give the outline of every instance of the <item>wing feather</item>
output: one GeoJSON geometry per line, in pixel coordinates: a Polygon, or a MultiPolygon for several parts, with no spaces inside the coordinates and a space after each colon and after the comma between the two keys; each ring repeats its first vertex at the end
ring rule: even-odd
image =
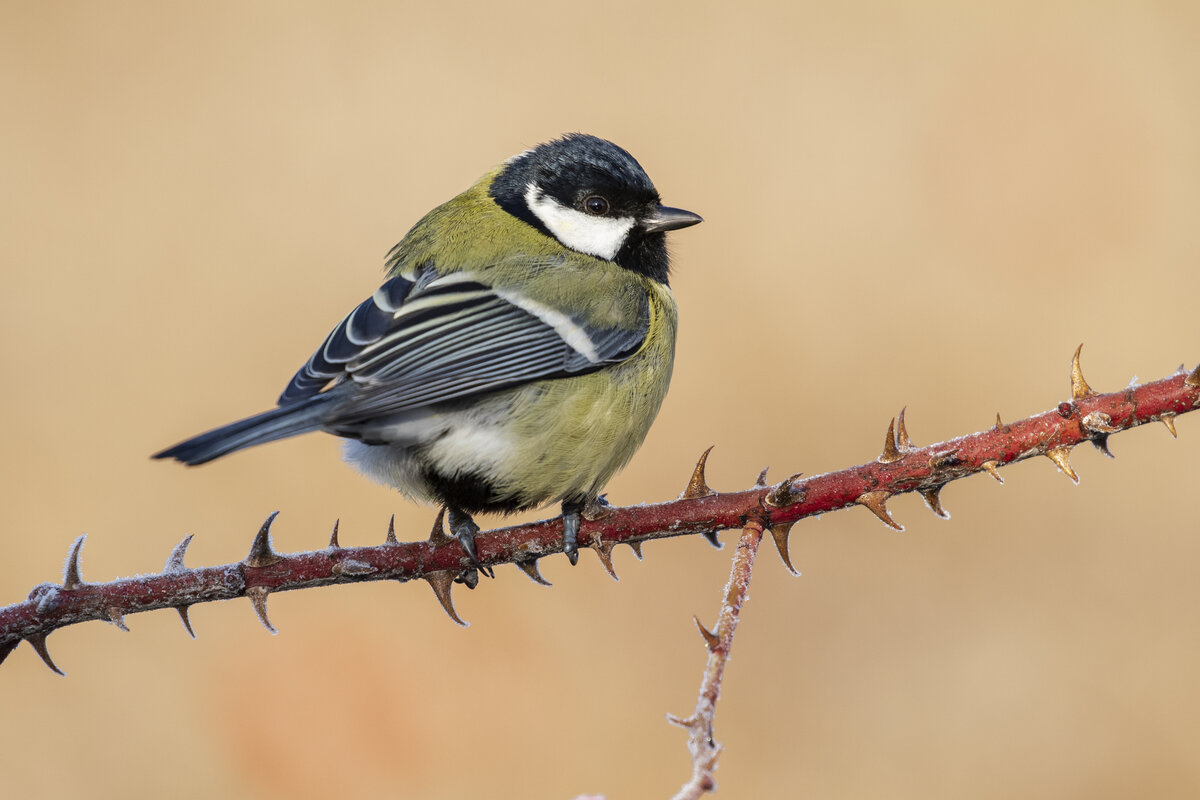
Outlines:
{"type": "Polygon", "coordinates": [[[639,307],[625,325],[595,326],[538,302],[513,289],[496,290],[464,272],[415,283],[399,277],[390,280],[343,319],[294,377],[280,397],[280,406],[313,396],[332,384],[353,383],[355,390],[340,390],[345,399],[339,404],[332,422],[351,423],[531,381],[584,373],[627,358],[641,346],[649,327],[649,300],[643,296],[639,307]]]}

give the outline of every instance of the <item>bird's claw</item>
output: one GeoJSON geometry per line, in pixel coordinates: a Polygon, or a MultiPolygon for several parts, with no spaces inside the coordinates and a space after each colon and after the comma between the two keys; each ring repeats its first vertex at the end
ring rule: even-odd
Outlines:
{"type": "Polygon", "coordinates": [[[460,543],[467,554],[474,568],[490,578],[494,578],[494,573],[492,569],[481,564],[478,558],[475,542],[475,535],[480,531],[479,527],[469,515],[454,508],[448,508],[448,522],[451,533],[460,543]]]}

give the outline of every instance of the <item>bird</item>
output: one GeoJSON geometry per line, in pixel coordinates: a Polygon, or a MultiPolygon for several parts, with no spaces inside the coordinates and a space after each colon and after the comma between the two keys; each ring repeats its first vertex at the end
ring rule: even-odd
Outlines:
{"type": "Polygon", "coordinates": [[[555,502],[561,504],[564,552],[575,565],[582,514],[604,502],[600,491],[642,444],[664,400],[672,374],[679,314],[670,283],[666,233],[703,222],[696,213],[664,205],[646,172],[630,153],[608,140],[584,133],[568,133],[519,153],[486,173],[469,189],[425,214],[385,256],[386,281],[339,322],[283,389],[275,408],[190,438],[152,456],[197,466],[241,449],[317,430],[345,438],[343,458],[364,474],[416,501],[445,506],[448,526],[476,570],[495,576],[477,559],[475,514],[519,512],[555,502]]]}

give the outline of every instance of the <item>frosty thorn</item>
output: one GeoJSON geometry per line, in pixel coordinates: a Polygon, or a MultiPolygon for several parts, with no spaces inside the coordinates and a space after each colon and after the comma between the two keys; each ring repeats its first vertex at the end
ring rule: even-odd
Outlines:
{"type": "Polygon", "coordinates": [[[897,442],[899,449],[904,450],[913,449],[913,444],[906,429],[905,418],[906,407],[903,407],[897,419],[897,442]]]}
{"type": "Polygon", "coordinates": [[[176,608],[182,623],[191,638],[195,639],[196,637],[189,618],[189,612],[190,606],[186,605],[176,607],[176,608]]]}
{"type": "Polygon", "coordinates": [[[194,536],[189,534],[173,549],[164,565],[163,574],[167,574],[185,571],[184,559],[186,551],[194,536]]]}
{"type": "Polygon", "coordinates": [[[385,540],[385,544],[399,544],[395,534],[394,521],[394,514],[392,514],[389,520],[388,528],[385,540]]]}
{"type": "Polygon", "coordinates": [[[997,470],[998,462],[994,460],[982,462],[981,467],[985,470],[999,483],[1003,484],[1004,480],[997,470]]]}
{"type": "Polygon", "coordinates": [[[279,512],[275,511],[270,514],[261,527],[254,540],[249,554],[243,563],[247,566],[258,568],[269,566],[279,561],[280,557],[272,550],[269,535],[272,524],[279,512]]]}
{"type": "Polygon", "coordinates": [[[86,535],[81,535],[74,542],[68,556],[64,569],[63,589],[68,591],[77,589],[84,585],[80,575],[79,559],[80,551],[86,537],[86,535]]]}
{"type": "Polygon", "coordinates": [[[689,482],[679,499],[694,499],[715,494],[707,484],[705,475],[706,461],[714,446],[710,446],[700,457],[689,482]]]}
{"type": "Polygon", "coordinates": [[[455,575],[450,571],[444,570],[427,574],[424,578],[430,585],[447,615],[457,624],[463,627],[468,627],[467,623],[460,618],[455,611],[451,596],[451,588],[455,575]]]}
{"type": "Polygon", "coordinates": [[[26,637],[30,644],[46,665],[54,672],[61,676],[65,677],[65,673],[54,663],[48,651],[46,641],[46,634],[36,634],[26,637]]]}
{"type": "Polygon", "coordinates": [[[1200,387],[1200,365],[1198,365],[1188,376],[1184,381],[1187,386],[1200,387]]]}
{"type": "Polygon", "coordinates": [[[860,495],[855,502],[869,509],[885,524],[898,531],[904,531],[903,526],[899,525],[891,516],[886,507],[886,501],[892,494],[885,490],[876,490],[860,495]]]}
{"type": "Polygon", "coordinates": [[[760,472],[755,482],[754,488],[765,488],[767,485],[766,480],[769,469],[769,466],[760,472]]]}
{"type": "Polygon", "coordinates": [[[698,630],[704,639],[708,650],[712,651],[716,649],[720,641],[718,636],[707,628],[699,621],[698,617],[694,616],[693,619],[698,630]]]}
{"type": "Polygon", "coordinates": [[[544,578],[540,572],[537,559],[530,559],[528,560],[515,562],[519,569],[537,584],[545,586],[551,586],[551,583],[544,578]]]}
{"type": "Polygon", "coordinates": [[[105,613],[105,619],[119,629],[125,632],[131,632],[125,623],[124,616],[117,607],[109,607],[105,613]]]}
{"type": "Polygon", "coordinates": [[[785,567],[792,575],[797,576],[800,574],[794,567],[790,559],[789,546],[789,538],[791,530],[795,522],[773,524],[769,529],[782,561],[785,567]]]}
{"type": "Polygon", "coordinates": [[[1079,479],[1072,467],[1069,460],[1069,456],[1071,448],[1068,446],[1060,446],[1047,451],[1045,455],[1053,461],[1063,473],[1067,475],[1074,483],[1079,484],[1079,479]]]}
{"type": "Polygon", "coordinates": [[[446,534],[444,526],[444,519],[446,512],[446,508],[444,505],[440,507],[429,536],[429,541],[432,545],[437,546],[451,541],[451,537],[446,534]]]}
{"type": "Polygon", "coordinates": [[[771,507],[779,508],[789,506],[799,502],[803,499],[804,493],[802,489],[796,489],[795,483],[804,473],[795,473],[780,484],[763,499],[764,504],[771,507]]]}
{"type": "Polygon", "coordinates": [[[933,513],[940,518],[945,519],[949,519],[951,515],[942,508],[940,500],[940,492],[944,485],[928,489],[920,492],[926,503],[933,513]]]}
{"type": "Polygon", "coordinates": [[[1082,373],[1080,365],[1080,355],[1083,344],[1080,344],[1073,357],[1071,370],[1072,396],[1073,400],[1079,400],[1096,394],[1087,383],[1082,373]]]}
{"type": "Polygon", "coordinates": [[[1166,426],[1172,438],[1177,438],[1177,433],[1174,421],[1174,415],[1167,415],[1165,414],[1160,417],[1160,421],[1166,426]]]}
{"type": "Polygon", "coordinates": [[[271,623],[267,615],[267,599],[269,591],[265,586],[255,586],[247,589],[245,593],[250,600],[257,616],[260,621],[267,630],[273,634],[278,634],[277,630],[271,623]]]}
{"type": "Polygon", "coordinates": [[[604,542],[598,537],[593,540],[591,547],[597,554],[605,569],[611,578],[615,581],[620,580],[614,569],[611,556],[615,543],[613,542],[604,542]]]}
{"type": "Polygon", "coordinates": [[[883,451],[877,459],[880,463],[891,463],[899,460],[902,456],[897,447],[896,442],[895,426],[896,422],[894,417],[890,423],[885,438],[885,442],[883,451]]]}

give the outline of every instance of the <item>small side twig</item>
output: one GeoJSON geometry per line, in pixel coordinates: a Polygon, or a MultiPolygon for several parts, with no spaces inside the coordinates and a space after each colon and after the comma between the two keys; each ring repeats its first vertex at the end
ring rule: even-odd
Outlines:
{"type": "Polygon", "coordinates": [[[688,747],[692,760],[692,775],[672,800],[694,800],[717,788],[713,774],[723,747],[712,739],[715,710],[741,609],[747,598],[757,551],[764,532],[762,523],[752,519],[744,527],[732,561],[730,578],[725,588],[716,630],[711,632],[695,617],[695,622],[706,643],[708,655],[696,707],[692,715],[685,719],[668,714],[669,721],[688,730],[688,747]]]}

